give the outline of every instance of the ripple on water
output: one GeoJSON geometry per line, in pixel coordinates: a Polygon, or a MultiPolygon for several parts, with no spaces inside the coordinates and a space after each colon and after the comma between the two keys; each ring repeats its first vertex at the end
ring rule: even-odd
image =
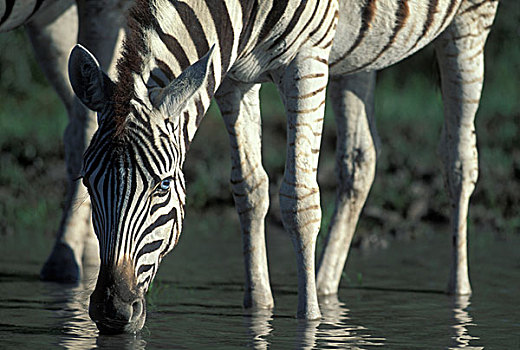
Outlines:
{"type": "Polygon", "coordinates": [[[54,348],[58,346],[69,349],[116,348],[136,349],[155,348],[206,348],[301,349],[324,348],[330,349],[361,348],[448,348],[452,349],[509,348],[519,347],[520,305],[517,299],[520,288],[520,272],[517,251],[520,241],[502,242],[491,239],[482,244],[477,241],[470,252],[471,273],[475,294],[471,297],[452,297],[441,293],[445,282],[449,252],[449,238],[443,236],[414,242],[392,244],[389,249],[369,252],[356,250],[351,251],[346,276],[363,276],[344,280],[339,298],[327,298],[320,300],[323,317],[320,322],[305,322],[294,318],[296,307],[296,282],[292,255],[279,253],[276,249],[290,250],[290,244],[281,247],[275,246],[272,256],[283,258],[270,265],[276,307],[273,311],[251,312],[242,309],[242,269],[241,256],[227,251],[232,244],[217,237],[208,240],[222,251],[208,254],[200,265],[213,261],[213,265],[194,274],[194,265],[184,271],[182,262],[200,258],[193,246],[162,266],[157,282],[149,298],[149,311],[145,328],[137,335],[100,336],[94,324],[88,317],[88,300],[94,280],[74,286],[40,282],[34,272],[41,266],[36,263],[17,263],[13,260],[0,264],[0,336],[3,348],[54,348]]]}

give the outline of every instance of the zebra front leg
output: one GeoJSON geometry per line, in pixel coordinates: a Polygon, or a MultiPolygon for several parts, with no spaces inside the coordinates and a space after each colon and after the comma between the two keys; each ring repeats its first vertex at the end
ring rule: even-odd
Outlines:
{"type": "Polygon", "coordinates": [[[278,85],[285,103],[287,115],[287,152],[284,176],[280,191],[280,204],[283,224],[291,237],[297,258],[298,290],[298,318],[317,319],[321,317],[317,299],[315,279],[315,252],[316,240],[320,227],[321,219],[320,195],[317,180],[317,170],[324,115],[324,111],[328,76],[327,51],[315,48],[300,51],[285,71],[278,85]]]}
{"type": "Polygon", "coordinates": [[[468,271],[467,250],[467,219],[469,200],[478,177],[478,159],[474,119],[479,104],[483,82],[484,66],[484,45],[496,11],[497,1],[482,2],[475,6],[472,1],[466,1],[450,26],[436,42],[436,50],[441,73],[445,120],[439,150],[444,167],[445,180],[451,203],[452,259],[448,290],[449,294],[471,294],[471,289],[468,271]]]}
{"type": "MultiPolygon", "coordinates": [[[[81,277],[82,265],[99,265],[99,256],[97,242],[90,220],[91,213],[89,196],[80,181],[73,181],[80,175],[83,152],[95,128],[95,114],[87,110],[75,97],[68,81],[67,64],[69,53],[78,40],[78,24],[80,41],[99,49],[94,51],[102,58],[101,62],[108,66],[114,66],[112,58],[122,21],[108,20],[104,12],[93,19],[85,20],[85,11],[93,11],[87,6],[80,7],[79,15],[75,6],[71,5],[66,11],[50,7],[36,15],[26,27],[40,65],[67,109],[69,120],[64,136],[65,154],[69,181],[66,201],[54,247],[40,274],[42,279],[56,281],[76,281],[81,277]],[[97,30],[107,37],[95,34],[97,30]]],[[[123,11],[118,14],[111,15],[123,18],[123,11]]],[[[62,6],[57,1],[56,6],[62,6]]]]}
{"type": "Polygon", "coordinates": [[[353,235],[361,212],[372,184],[375,174],[377,136],[373,119],[375,72],[370,72],[341,77],[333,77],[330,81],[329,97],[335,112],[337,132],[336,159],[336,173],[338,182],[336,204],[335,209],[318,267],[317,280],[318,295],[328,295],[337,293],[353,235]]]}
{"type": "Polygon", "coordinates": [[[261,146],[261,126],[259,96],[260,85],[240,85],[228,78],[223,83],[217,92],[216,96],[230,139],[232,167],[230,180],[236,207],[240,221],[243,240],[243,250],[245,266],[245,284],[244,307],[258,309],[271,309],[274,305],[270,285],[266,250],[264,221],[269,205],[269,179],[262,165],[261,146]]]}

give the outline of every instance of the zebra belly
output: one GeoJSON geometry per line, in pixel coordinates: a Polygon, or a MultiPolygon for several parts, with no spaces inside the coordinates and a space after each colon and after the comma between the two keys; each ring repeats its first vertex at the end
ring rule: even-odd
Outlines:
{"type": "Polygon", "coordinates": [[[358,71],[382,69],[396,63],[417,51],[429,43],[443,31],[451,21],[460,5],[462,0],[340,0],[340,16],[335,38],[329,61],[331,75],[349,74],[358,71]]]}
{"type": "Polygon", "coordinates": [[[10,1],[4,0],[0,0],[0,32],[5,32],[13,29],[26,23],[36,12],[57,2],[56,0],[51,1],[37,0],[16,0],[10,1]]]}
{"type": "MultiPolygon", "coordinates": [[[[276,80],[275,76],[280,73],[280,69],[290,64],[298,52],[309,48],[326,46],[328,49],[332,40],[333,25],[336,21],[337,3],[332,0],[311,0],[307,1],[295,0],[285,0],[287,4],[281,16],[265,35],[262,35],[266,21],[265,16],[272,14],[268,11],[264,11],[263,18],[256,18],[256,22],[261,25],[255,25],[250,43],[239,56],[228,73],[228,77],[240,82],[249,83],[259,83],[276,80]]],[[[280,8],[284,0],[273,0],[273,4],[277,3],[280,8]]]]}

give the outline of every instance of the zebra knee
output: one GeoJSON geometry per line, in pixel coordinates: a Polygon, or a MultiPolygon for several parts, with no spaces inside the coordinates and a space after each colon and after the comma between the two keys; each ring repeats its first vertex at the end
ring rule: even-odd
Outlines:
{"type": "Polygon", "coordinates": [[[269,206],[269,179],[267,174],[263,168],[259,166],[248,175],[235,177],[231,177],[231,182],[233,195],[239,216],[242,223],[246,222],[250,222],[251,219],[263,220],[267,213],[269,206]]]}
{"type": "MultiPolygon", "coordinates": [[[[468,198],[472,193],[476,185],[478,178],[478,153],[476,145],[476,137],[464,147],[457,147],[453,144],[448,144],[444,135],[438,150],[443,166],[443,173],[445,182],[445,186],[454,205],[460,200],[461,194],[468,198]]],[[[470,133],[474,136],[473,132],[470,133]]]]}
{"type": "Polygon", "coordinates": [[[377,151],[374,145],[368,145],[355,148],[349,153],[337,156],[336,173],[338,184],[338,196],[343,200],[355,200],[362,199],[362,203],[367,196],[375,176],[375,171],[377,155],[377,151]]]}

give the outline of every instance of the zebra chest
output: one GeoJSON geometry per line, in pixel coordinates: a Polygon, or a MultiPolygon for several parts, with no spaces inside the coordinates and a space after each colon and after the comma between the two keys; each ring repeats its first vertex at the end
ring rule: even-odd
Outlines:
{"type": "MultiPolygon", "coordinates": [[[[282,37],[278,35],[272,35],[272,38],[258,45],[251,51],[243,55],[235,61],[232,67],[228,72],[228,76],[237,81],[245,83],[260,83],[272,81],[272,72],[277,70],[281,67],[287,66],[302,47],[302,38],[295,38],[282,37]]],[[[305,38],[306,30],[301,37],[305,38]]]]}
{"type": "Polygon", "coordinates": [[[359,0],[340,0],[340,17],[334,43],[330,57],[329,63],[332,75],[345,74],[366,70],[378,70],[396,63],[417,51],[429,43],[442,32],[451,21],[459,8],[462,0],[359,0]]]}
{"type": "Polygon", "coordinates": [[[237,59],[228,73],[233,79],[247,83],[257,83],[269,81],[282,72],[294,59],[297,54],[314,47],[329,51],[332,40],[333,27],[336,22],[337,2],[330,0],[312,0],[307,1],[293,0],[274,0],[272,6],[269,11],[263,11],[262,19],[258,18],[252,26],[250,41],[239,54],[237,59]]]}
{"type": "Polygon", "coordinates": [[[263,50],[260,48],[252,53],[236,61],[232,68],[228,73],[228,77],[240,82],[247,83],[260,83],[272,81],[271,72],[282,66],[284,66],[288,64],[297,52],[297,49],[284,51],[283,49],[268,51],[263,50]]]}

